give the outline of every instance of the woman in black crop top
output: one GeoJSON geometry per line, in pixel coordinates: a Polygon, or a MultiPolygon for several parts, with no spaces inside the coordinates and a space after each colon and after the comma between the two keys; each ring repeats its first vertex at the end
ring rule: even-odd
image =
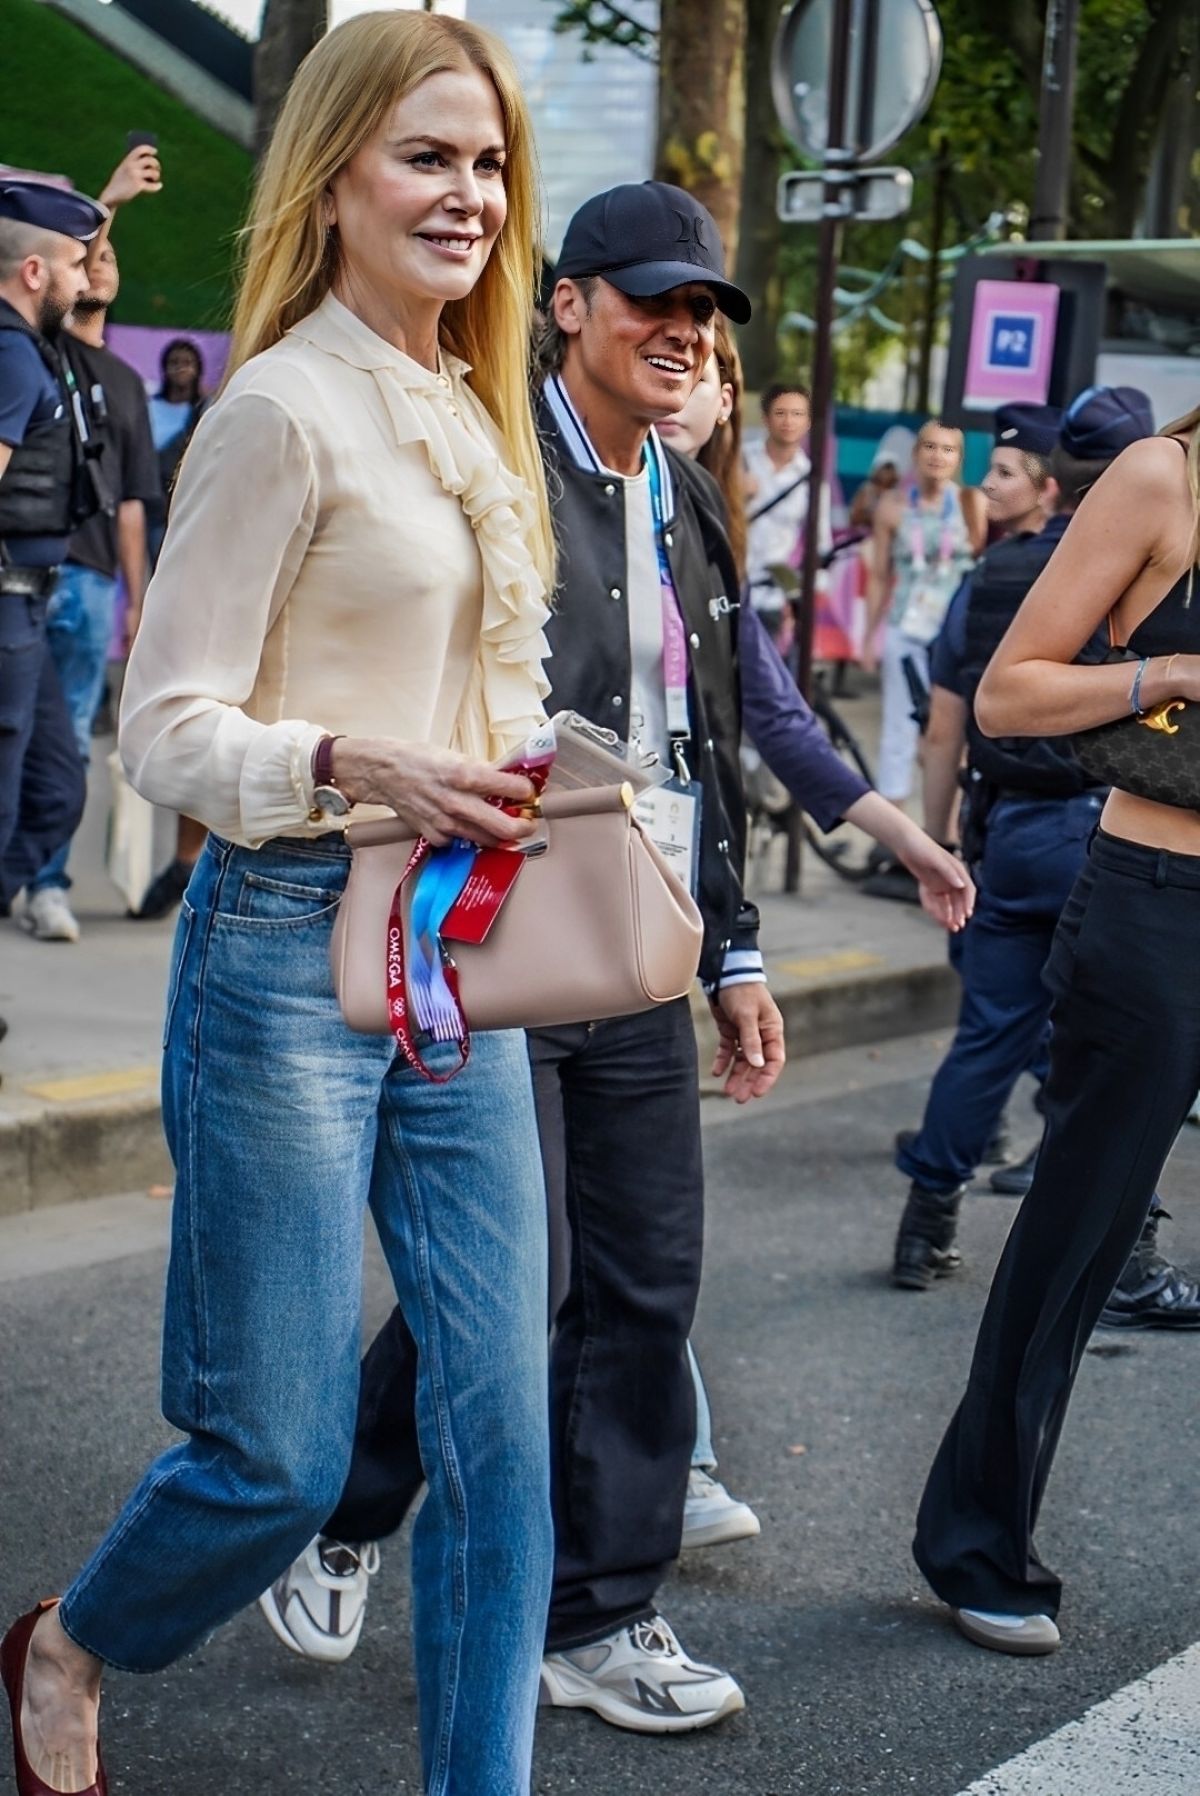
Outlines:
{"type": "MultiPolygon", "coordinates": [[[[1030,1655],[1055,1650],[1060,1581],[1038,1558],[1031,1538],[1076,1373],[1090,1333],[1142,1229],[1162,1166],[1200,1086],[1200,814],[1112,791],[1086,865],[1065,908],[1045,975],[1055,998],[1050,1074],[1044,1089],[1046,1128],[1034,1182],[1005,1245],[982,1322],[966,1392],[937,1453],[920,1506],[914,1550],[919,1567],[969,1640],[997,1650],[1030,1655]]],[[[1002,643],[978,691],[977,714],[983,728],[995,735],[1073,733],[1176,698],[1200,706],[1200,414],[1200,406],[1165,431],[1127,448],[1091,489],[1002,643]],[[1135,665],[1076,665],[1074,659],[1111,611],[1116,635],[1143,656],[1139,689],[1131,692],[1135,665]]]]}

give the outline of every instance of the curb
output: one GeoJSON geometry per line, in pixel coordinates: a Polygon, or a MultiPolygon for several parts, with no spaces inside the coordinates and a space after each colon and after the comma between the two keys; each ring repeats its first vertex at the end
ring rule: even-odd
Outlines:
{"type": "MultiPolygon", "coordinates": [[[[126,1097],[52,1106],[28,1104],[25,1113],[0,1120],[0,1217],[156,1184],[171,1184],[173,1175],[161,1127],[161,1111],[157,1090],[126,1097]]],[[[797,1059],[838,1049],[939,1029],[954,1021],[959,997],[958,979],[945,961],[847,977],[772,986],[785,1020],[790,1058],[797,1059]]],[[[705,1000],[697,993],[693,1000],[702,1069],[711,1063],[716,1035],[705,1000]]],[[[718,1089],[705,1081],[706,1091],[718,1089]]]]}

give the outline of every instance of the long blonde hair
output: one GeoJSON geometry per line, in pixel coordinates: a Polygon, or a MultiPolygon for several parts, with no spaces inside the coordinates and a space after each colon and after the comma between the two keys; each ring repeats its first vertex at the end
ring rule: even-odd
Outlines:
{"type": "Polygon", "coordinates": [[[530,551],[549,588],[553,579],[553,540],[543,472],[529,396],[529,350],[535,292],[541,268],[540,197],[532,128],[512,60],[498,39],[476,26],[445,15],[400,10],[354,16],[323,38],[304,60],[288,92],[262,165],[245,233],[228,374],[273,344],[325,299],[337,270],[336,239],[326,226],[323,197],[330,181],[378,131],[395,103],[433,74],[472,68],[488,76],[496,90],[505,124],[507,218],[481,276],[469,296],[445,305],[439,335],[446,348],[472,365],[470,383],[494,421],[505,443],[508,463],[531,489],[538,518],[530,551]]]}
{"type": "Polygon", "coordinates": [[[1158,434],[1170,437],[1188,437],[1187,466],[1188,481],[1194,508],[1193,526],[1189,553],[1194,577],[1196,564],[1200,562],[1200,405],[1187,414],[1164,427],[1158,434]]]}

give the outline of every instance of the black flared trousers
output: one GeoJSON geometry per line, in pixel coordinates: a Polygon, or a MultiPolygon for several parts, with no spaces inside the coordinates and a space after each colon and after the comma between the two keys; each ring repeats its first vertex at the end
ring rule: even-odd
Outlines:
{"type": "Polygon", "coordinates": [[[1061,1580],[1037,1558],[1033,1532],[1078,1367],[1094,1325],[1138,1237],[1166,1157],[1200,1087],[1200,857],[1167,853],[1100,833],[1064,910],[1045,974],[1053,996],[1050,1072],[1044,1090],[1046,1127],[1034,1182],[1008,1237],[981,1324],[966,1392],[938,1450],[920,1506],[913,1554],[937,1595],[951,1605],[1014,1614],[1057,1613],[1061,1580]]]}

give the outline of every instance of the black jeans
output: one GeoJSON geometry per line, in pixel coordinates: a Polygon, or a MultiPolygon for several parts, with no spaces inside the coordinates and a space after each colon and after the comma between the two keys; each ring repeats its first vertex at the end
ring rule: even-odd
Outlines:
{"type": "MultiPolygon", "coordinates": [[[[654,1593],[680,1550],[683,1508],[695,1434],[694,1390],[685,1353],[701,1277],[703,1196],[696,1045],[688,1002],[681,1000],[642,1015],[529,1034],[551,1223],[552,1265],[564,1270],[569,1242],[569,1278],[560,1303],[552,1295],[551,1418],[557,1565],[547,1636],[548,1650],[585,1643],[653,1610],[654,1593]]],[[[383,1327],[364,1358],[354,1455],[344,1494],[325,1531],[349,1541],[381,1538],[397,1529],[423,1480],[412,1414],[416,1351],[398,1310],[383,1327]]]]}
{"type": "Polygon", "coordinates": [[[86,776],[46,635],[46,599],[0,592],[0,903],[4,908],[74,834],[82,815],[86,794],[86,776]]]}
{"type": "Polygon", "coordinates": [[[1031,1540],[1078,1367],[1095,1323],[1138,1237],[1165,1161],[1200,1085],[1200,859],[1143,847],[1099,832],[1063,914],[1045,974],[1054,999],[1049,1075],[1044,1089],[1046,1128],[1033,1183],[1007,1241],[983,1316],[966,1392],[936,1455],[919,1510],[913,1554],[937,1595],[951,1605],[1014,1614],[1057,1613],[1061,1580],[1039,1560],[1031,1540]]]}

